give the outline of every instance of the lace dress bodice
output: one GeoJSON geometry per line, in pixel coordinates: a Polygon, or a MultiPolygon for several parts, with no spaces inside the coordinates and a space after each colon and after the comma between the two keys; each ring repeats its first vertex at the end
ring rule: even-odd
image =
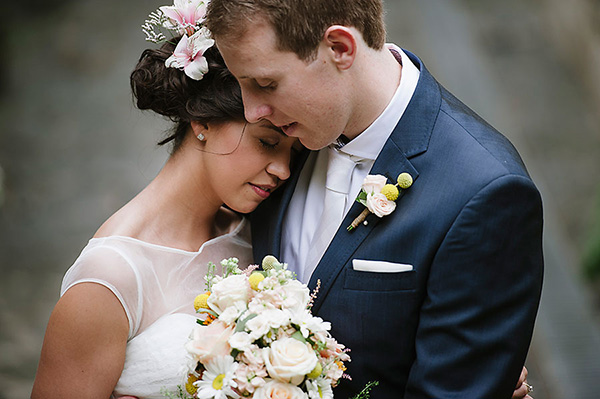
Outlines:
{"type": "Polygon", "coordinates": [[[229,231],[204,243],[196,253],[148,243],[130,237],[114,236],[91,239],[78,258],[65,275],[61,288],[61,297],[70,287],[83,282],[92,282],[100,284],[110,289],[122,304],[129,322],[129,332],[124,369],[114,392],[114,396],[131,395],[141,398],[164,398],[161,390],[175,391],[178,384],[183,386],[188,359],[184,346],[195,322],[193,303],[195,297],[204,291],[208,263],[213,261],[218,267],[222,258],[237,257],[242,268],[252,263],[252,256],[249,223],[245,218],[230,227],[229,231]]]}

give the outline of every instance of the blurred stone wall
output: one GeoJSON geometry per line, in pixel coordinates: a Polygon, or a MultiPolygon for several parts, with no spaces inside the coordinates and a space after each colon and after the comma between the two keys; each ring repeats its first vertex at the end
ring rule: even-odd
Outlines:
{"type": "MultiPolygon", "coordinates": [[[[139,28],[148,12],[167,2],[152,0],[45,0],[34,0],[2,4],[6,17],[0,29],[0,133],[0,339],[0,398],[23,398],[29,396],[47,320],[58,296],[61,277],[102,221],[131,198],[153,177],[166,158],[165,150],[154,147],[169,124],[149,114],[142,114],[133,107],[129,91],[128,75],[146,44],[139,28]]],[[[514,142],[543,193],[546,212],[546,230],[570,254],[569,269],[577,274],[578,258],[594,220],[594,199],[598,191],[600,164],[600,48],[599,27],[600,3],[596,0],[541,0],[536,2],[473,0],[421,0],[417,2],[386,0],[389,39],[420,56],[436,78],[514,142]]],[[[554,376],[536,369],[537,398],[549,398],[561,388],[552,385],[554,376]]]]}
{"type": "Polygon", "coordinates": [[[149,114],[143,114],[134,108],[129,87],[129,74],[146,45],[140,26],[149,12],[157,8],[162,2],[141,0],[69,1],[50,0],[3,3],[5,19],[0,26],[1,59],[0,102],[0,164],[4,172],[3,202],[0,207],[0,368],[0,398],[24,398],[29,396],[38,361],[45,328],[51,311],[58,298],[62,276],[103,220],[129,200],[150,181],[164,161],[167,152],[154,146],[169,124],[149,114]]]}

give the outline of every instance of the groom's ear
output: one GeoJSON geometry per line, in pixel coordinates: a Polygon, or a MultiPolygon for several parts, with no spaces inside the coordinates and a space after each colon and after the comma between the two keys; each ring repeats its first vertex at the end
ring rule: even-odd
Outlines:
{"type": "Polygon", "coordinates": [[[347,27],[339,25],[333,25],[328,28],[325,33],[323,39],[323,43],[329,50],[333,61],[339,70],[347,70],[352,66],[355,60],[357,51],[357,39],[353,31],[347,27]]]}

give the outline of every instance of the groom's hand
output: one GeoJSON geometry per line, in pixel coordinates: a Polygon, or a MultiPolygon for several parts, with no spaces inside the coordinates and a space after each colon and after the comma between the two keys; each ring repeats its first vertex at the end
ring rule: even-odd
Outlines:
{"type": "Polygon", "coordinates": [[[534,399],[528,394],[531,392],[532,388],[527,382],[528,370],[524,366],[511,399],[534,399]]]}

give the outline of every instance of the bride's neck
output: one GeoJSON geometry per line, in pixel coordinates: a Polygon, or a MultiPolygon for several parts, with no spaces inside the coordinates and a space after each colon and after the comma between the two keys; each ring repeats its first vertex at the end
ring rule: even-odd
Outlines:
{"type": "Polygon", "coordinates": [[[217,215],[222,204],[203,196],[205,184],[201,166],[194,157],[199,155],[179,153],[169,159],[159,174],[140,195],[143,207],[148,210],[146,222],[151,229],[157,232],[164,238],[171,237],[170,240],[181,240],[193,243],[203,242],[217,235],[216,223],[217,215]]]}
{"type": "Polygon", "coordinates": [[[222,233],[217,226],[225,224],[222,219],[221,204],[203,196],[204,174],[196,152],[184,152],[187,148],[181,148],[179,152],[170,157],[163,168],[151,183],[126,205],[112,216],[97,232],[95,236],[122,235],[165,246],[195,251],[206,241],[222,233]]]}

